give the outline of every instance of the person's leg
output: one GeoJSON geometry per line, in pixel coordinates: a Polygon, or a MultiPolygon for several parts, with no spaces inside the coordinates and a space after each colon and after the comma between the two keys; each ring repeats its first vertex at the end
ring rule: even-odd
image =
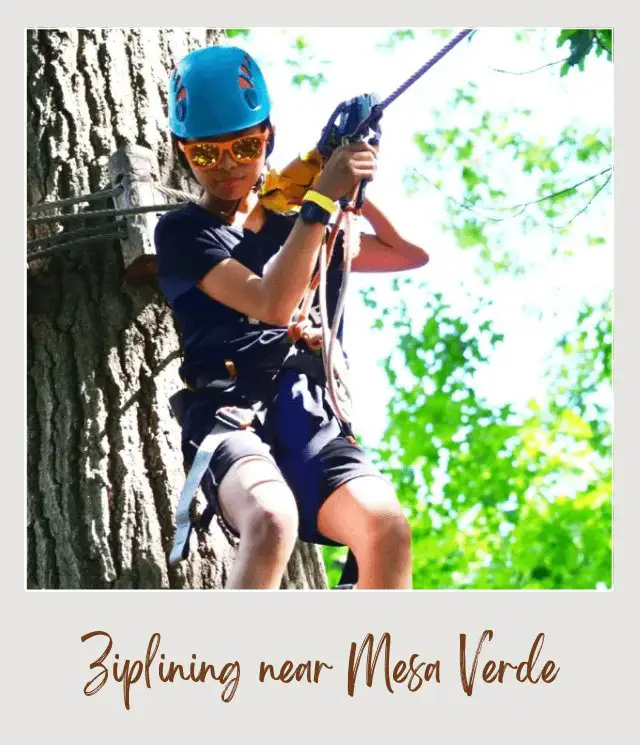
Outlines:
{"type": "Polygon", "coordinates": [[[298,512],[294,497],[275,464],[263,456],[245,456],[234,463],[224,476],[218,488],[218,504],[223,518],[240,536],[239,548],[226,589],[278,589],[297,538],[298,524],[298,512]]]}
{"type": "MultiPolygon", "coordinates": [[[[294,498],[271,454],[270,448],[257,433],[251,430],[240,430],[227,436],[216,450],[201,485],[208,501],[220,518],[225,529],[239,540],[238,552],[229,578],[226,584],[226,589],[279,589],[287,563],[296,541],[298,532],[298,509],[294,498]]],[[[211,425],[203,414],[197,428],[192,422],[183,439],[183,452],[187,462],[193,461],[200,441],[211,425]]]]}
{"type": "Polygon", "coordinates": [[[411,589],[411,532],[409,524],[396,497],[393,487],[385,479],[371,475],[363,475],[351,479],[337,488],[324,502],[318,513],[317,524],[318,532],[330,539],[348,546],[353,552],[357,560],[359,577],[357,589],[411,589]]]}

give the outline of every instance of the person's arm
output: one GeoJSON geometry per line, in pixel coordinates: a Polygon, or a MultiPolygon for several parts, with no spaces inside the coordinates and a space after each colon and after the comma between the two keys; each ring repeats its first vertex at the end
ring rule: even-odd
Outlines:
{"type": "MultiPolygon", "coordinates": [[[[283,246],[266,268],[263,277],[259,277],[235,259],[226,259],[209,271],[197,285],[213,299],[244,314],[273,325],[286,326],[301,301],[315,267],[319,250],[325,231],[324,224],[305,224],[298,218],[283,246]]],[[[327,163],[314,188],[334,201],[346,193],[350,193],[363,178],[372,179],[375,168],[375,150],[363,142],[336,149],[327,163]]]]}
{"type": "Polygon", "coordinates": [[[207,273],[198,285],[204,292],[217,301],[246,315],[275,326],[286,326],[301,300],[315,266],[319,248],[325,231],[325,226],[321,224],[308,225],[297,220],[282,248],[266,268],[263,277],[258,276],[238,261],[230,258],[223,261],[207,273]]]}
{"type": "Polygon", "coordinates": [[[425,265],[429,260],[429,255],[425,249],[402,238],[393,225],[383,212],[366,198],[362,207],[362,215],[369,222],[376,235],[362,233],[361,237],[360,252],[352,261],[352,272],[391,272],[412,269],[425,265]]]}

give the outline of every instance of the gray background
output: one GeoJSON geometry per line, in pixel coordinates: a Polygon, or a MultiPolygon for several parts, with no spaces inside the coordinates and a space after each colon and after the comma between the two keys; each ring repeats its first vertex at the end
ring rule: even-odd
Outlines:
{"type": "Polygon", "coordinates": [[[369,6],[330,6],[245,3],[233,16],[208,3],[188,3],[192,13],[163,11],[158,3],[145,10],[114,1],[87,16],[85,3],[45,5],[3,12],[4,111],[0,119],[5,147],[2,198],[6,216],[3,237],[5,292],[1,294],[3,327],[9,342],[2,374],[10,424],[3,439],[3,560],[5,586],[2,620],[3,704],[7,732],[28,743],[47,737],[72,743],[119,743],[218,740],[317,743],[352,737],[371,744],[409,737],[413,742],[477,743],[625,743],[637,740],[638,649],[637,628],[638,509],[633,479],[634,433],[638,412],[637,291],[639,268],[634,220],[638,173],[635,81],[634,18],[622,16],[621,3],[536,2],[535,7],[518,9],[513,3],[457,3],[446,16],[431,10],[413,11],[396,2],[383,14],[369,6]],[[616,247],[615,390],[616,397],[614,590],[609,592],[404,592],[335,593],[291,592],[26,592],[24,588],[24,510],[25,456],[24,325],[8,324],[24,306],[24,125],[19,101],[24,102],[24,26],[325,25],[339,25],[422,26],[614,26],[616,51],[616,247]],[[131,711],[124,710],[122,686],[111,679],[95,697],[84,697],[83,686],[93,675],[88,666],[103,648],[98,639],[82,644],[79,637],[98,628],[109,632],[121,658],[143,658],[152,632],[160,632],[166,658],[189,664],[192,652],[218,667],[237,658],[241,665],[241,680],[232,702],[222,703],[217,682],[161,684],[157,678],[157,656],[150,691],[139,682],[131,688],[131,711]],[[428,682],[413,694],[400,685],[389,694],[379,671],[370,690],[360,674],[353,699],[346,692],[349,646],[371,632],[377,637],[386,630],[392,634],[392,662],[417,653],[423,661],[441,660],[442,683],[428,682]],[[481,655],[481,665],[488,659],[525,660],[538,631],[547,634],[539,663],[553,658],[561,671],[552,685],[517,684],[511,674],[504,684],[487,685],[478,680],[472,697],[465,696],[459,678],[458,634],[467,633],[471,651],[486,627],[496,632],[481,655]],[[259,660],[277,663],[286,660],[320,659],[335,667],[322,673],[320,683],[257,683],[259,660]]]}

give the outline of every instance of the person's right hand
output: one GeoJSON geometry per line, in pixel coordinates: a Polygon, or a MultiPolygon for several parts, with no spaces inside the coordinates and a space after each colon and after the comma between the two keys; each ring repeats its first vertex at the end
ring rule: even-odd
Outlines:
{"type": "Polygon", "coordinates": [[[335,201],[354,192],[361,180],[372,181],[376,168],[377,150],[366,142],[358,142],[338,147],[332,154],[325,165],[315,184],[314,189],[335,201]]]}
{"type": "Polygon", "coordinates": [[[322,329],[313,325],[309,318],[302,321],[296,321],[289,324],[288,331],[291,338],[296,342],[300,340],[304,341],[310,349],[319,349],[322,345],[322,329]]]}

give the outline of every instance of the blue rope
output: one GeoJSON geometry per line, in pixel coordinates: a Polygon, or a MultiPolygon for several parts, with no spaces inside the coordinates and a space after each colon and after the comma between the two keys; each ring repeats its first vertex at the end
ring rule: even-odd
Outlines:
{"type": "Polygon", "coordinates": [[[471,33],[474,29],[465,29],[451,40],[435,55],[390,95],[379,105],[379,111],[382,111],[396,99],[414,83],[425,73],[439,61],[460,42],[471,33]]]}
{"type": "Polygon", "coordinates": [[[472,28],[464,29],[452,39],[436,54],[400,86],[379,104],[375,105],[370,115],[358,128],[356,134],[366,129],[370,123],[378,120],[385,109],[430,69],[460,42],[475,30],[472,28]]]}

